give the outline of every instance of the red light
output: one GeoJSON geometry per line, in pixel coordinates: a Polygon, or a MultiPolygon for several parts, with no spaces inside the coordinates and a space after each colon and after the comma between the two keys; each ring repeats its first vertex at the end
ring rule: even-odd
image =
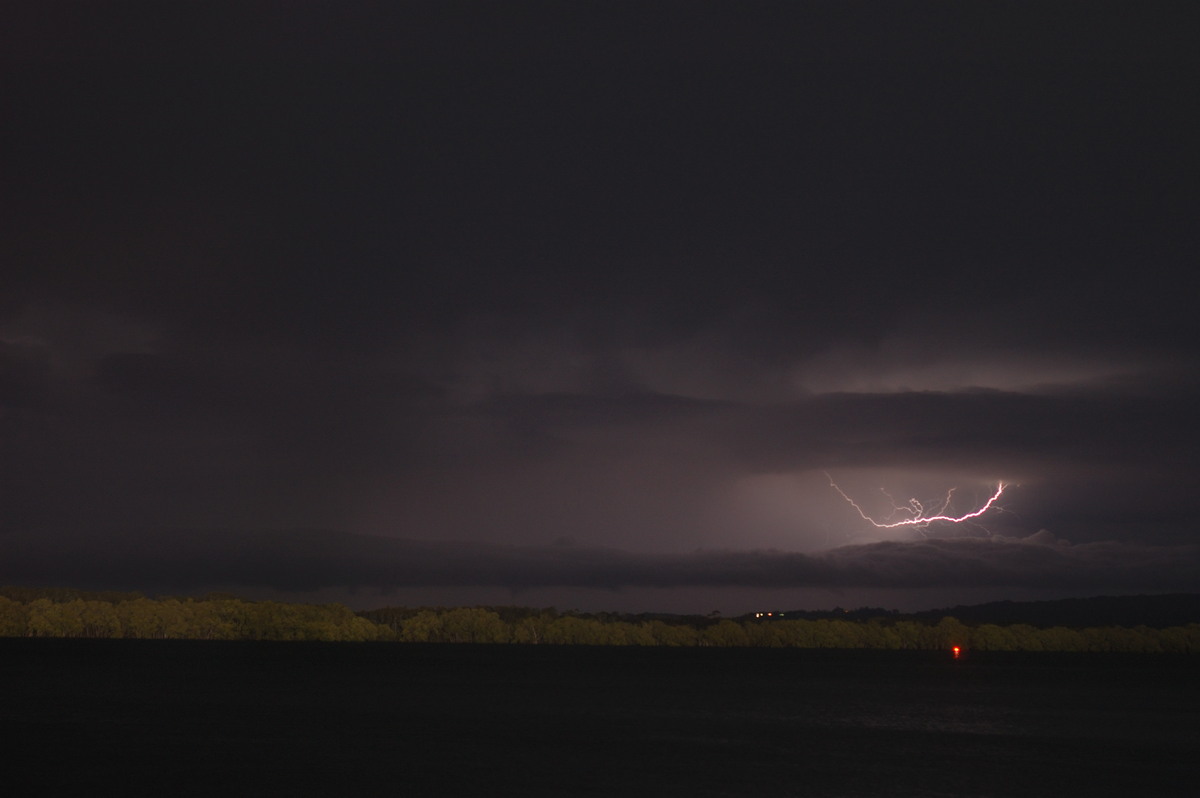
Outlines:
{"type": "Polygon", "coordinates": [[[961,650],[959,646],[953,646],[952,651],[953,657],[957,659],[961,655],[961,650]]]}

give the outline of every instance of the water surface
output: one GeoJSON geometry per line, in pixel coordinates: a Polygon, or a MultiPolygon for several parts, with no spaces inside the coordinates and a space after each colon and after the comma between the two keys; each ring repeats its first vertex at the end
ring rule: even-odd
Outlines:
{"type": "Polygon", "coordinates": [[[783,650],[120,641],[0,640],[3,722],[19,741],[8,747],[8,780],[16,789],[90,794],[106,784],[127,795],[852,796],[1200,795],[1200,689],[1194,657],[976,653],[958,661],[943,653],[783,650]]]}

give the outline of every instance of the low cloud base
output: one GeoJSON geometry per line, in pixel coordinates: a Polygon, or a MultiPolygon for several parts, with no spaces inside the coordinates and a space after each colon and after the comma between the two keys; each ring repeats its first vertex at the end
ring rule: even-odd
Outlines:
{"type": "Polygon", "coordinates": [[[620,590],[646,589],[721,588],[923,591],[942,589],[1012,589],[1016,591],[1126,592],[1194,591],[1200,589],[1200,545],[1160,546],[1114,541],[1071,544],[1043,531],[1025,538],[990,537],[889,541],[841,547],[815,553],[772,551],[703,550],[684,554],[641,554],[615,549],[566,546],[527,547],[465,542],[430,542],[322,531],[190,531],[71,534],[7,533],[0,537],[0,582],[189,592],[213,585],[292,592],[318,592],[332,589],[390,591],[418,588],[503,588],[514,594],[548,588],[620,590]]]}

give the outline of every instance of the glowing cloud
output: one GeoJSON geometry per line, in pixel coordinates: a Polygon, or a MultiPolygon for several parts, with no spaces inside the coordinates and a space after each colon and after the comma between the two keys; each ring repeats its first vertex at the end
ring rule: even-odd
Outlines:
{"type": "Polygon", "coordinates": [[[904,504],[898,504],[892,496],[881,489],[892,505],[892,511],[884,521],[877,520],[865,512],[862,507],[840,488],[829,474],[825,473],[832,487],[857,511],[862,518],[878,528],[889,529],[908,526],[923,529],[936,522],[957,523],[970,522],[991,510],[1006,488],[1005,482],[999,482],[990,498],[980,508],[961,515],[952,515],[950,507],[955,489],[951,488],[939,503],[927,510],[923,503],[914,497],[904,504]]]}

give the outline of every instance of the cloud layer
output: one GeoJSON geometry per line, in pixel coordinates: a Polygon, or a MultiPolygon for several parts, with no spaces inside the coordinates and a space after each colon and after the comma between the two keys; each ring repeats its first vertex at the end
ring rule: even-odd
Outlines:
{"type": "Polygon", "coordinates": [[[4,536],[1,550],[0,581],[127,587],[141,584],[182,591],[224,585],[292,591],[314,591],[329,588],[378,588],[494,586],[515,590],[562,586],[589,588],[773,588],[890,589],[982,587],[1111,592],[1189,590],[1200,580],[1200,546],[1154,546],[1107,541],[1072,545],[1043,532],[1020,540],[1002,537],[938,539],[847,546],[812,554],[765,551],[699,551],[689,554],[644,554],[574,546],[528,547],[487,544],[423,542],[314,531],[266,532],[194,532],[170,534],[114,533],[73,540],[4,536]]]}

